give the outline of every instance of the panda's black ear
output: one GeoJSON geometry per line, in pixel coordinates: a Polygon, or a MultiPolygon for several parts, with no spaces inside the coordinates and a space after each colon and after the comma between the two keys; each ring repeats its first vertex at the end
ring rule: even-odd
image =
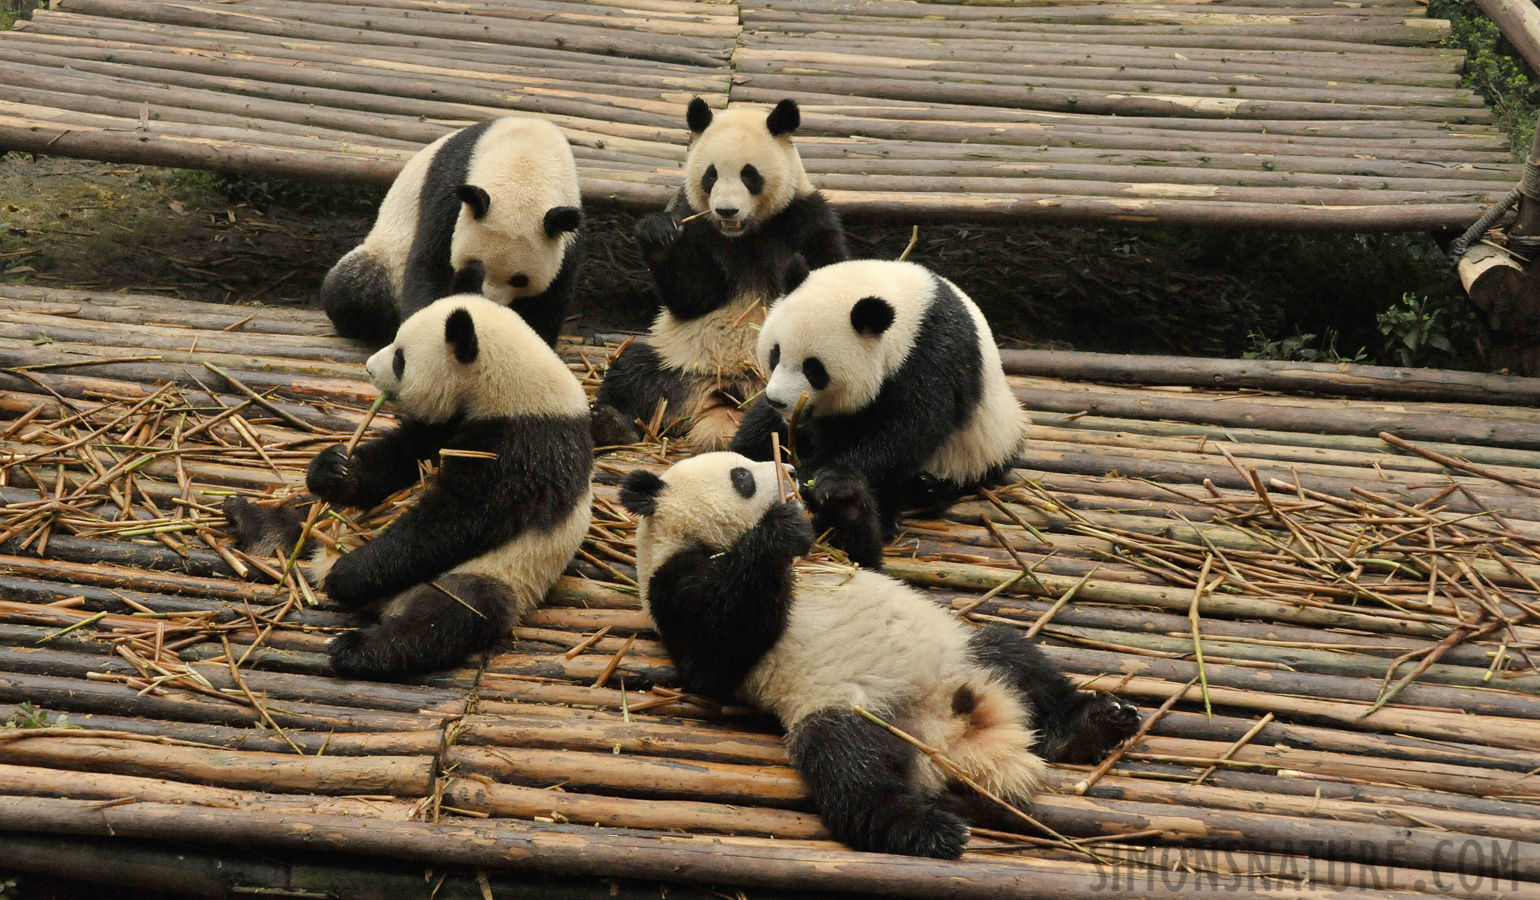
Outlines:
{"type": "Polygon", "coordinates": [[[796,131],[800,126],[800,110],[795,100],[787,98],[780,101],[772,111],[767,118],[767,126],[772,136],[788,135],[796,131]]]}
{"type": "Polygon", "coordinates": [[[621,483],[620,500],[625,509],[638,516],[651,516],[657,511],[657,498],[664,486],[662,479],[655,473],[645,470],[632,470],[621,483]]]}
{"type": "Polygon", "coordinates": [[[445,339],[453,348],[455,357],[461,364],[469,364],[475,361],[479,354],[479,346],[474,321],[468,310],[462,307],[454,310],[446,319],[445,328],[445,339]]]}
{"type": "Polygon", "coordinates": [[[875,296],[869,296],[858,300],[851,312],[851,324],[858,333],[867,336],[880,335],[890,327],[895,317],[895,310],[887,301],[875,296]]]}
{"type": "Polygon", "coordinates": [[[711,109],[703,99],[697,96],[692,99],[687,108],[687,125],[692,133],[698,135],[706,130],[712,122],[714,117],[711,109]]]}
{"type": "Polygon", "coordinates": [[[487,192],[481,188],[471,184],[461,184],[456,189],[456,193],[461,202],[468,206],[475,220],[479,220],[485,217],[490,208],[490,198],[487,192]]]}
{"type": "Polygon", "coordinates": [[[796,290],[806,279],[811,272],[806,262],[800,254],[792,255],[783,276],[784,291],[788,294],[796,290]]]}
{"type": "Polygon", "coordinates": [[[577,231],[583,221],[583,215],[580,208],[571,206],[558,206],[547,211],[544,218],[544,230],[549,238],[554,238],[563,233],[577,231]]]}

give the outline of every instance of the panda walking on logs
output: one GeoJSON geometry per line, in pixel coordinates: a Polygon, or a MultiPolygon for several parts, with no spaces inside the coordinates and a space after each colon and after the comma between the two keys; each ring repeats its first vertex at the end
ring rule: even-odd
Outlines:
{"type": "Polygon", "coordinates": [[[772,431],[796,453],[803,492],[820,533],[832,529],[831,542],[864,568],[881,567],[883,543],[894,535],[903,509],[944,505],[979,486],[1001,482],[1021,447],[1027,418],[1006,381],[988,323],[976,305],[952,283],[915,263],[864,260],[843,262],[812,272],[771,310],[757,337],[759,360],[770,377],[763,397],[749,410],[731,448],[755,460],[770,459],[772,431]],[[787,420],[800,409],[794,434],[787,420]]]}
{"type": "MultiPolygon", "coordinates": [[[[367,360],[370,381],[393,401],[401,417],[398,427],[348,453],[342,445],[331,446],[312,461],[307,476],[309,491],[335,505],[367,509],[419,481],[419,461],[434,460],[439,467],[414,504],[365,545],[342,556],[315,540],[305,550],[307,576],[344,608],[376,610],[370,624],[332,639],[329,649],[333,670],[349,677],[400,678],[457,666],[469,655],[489,648],[548,593],[580,547],[590,523],[592,452],[587,396],[567,366],[515,312],[482,297],[462,294],[439,300],[407,319],[391,343],[367,360]]],[[[243,551],[287,556],[303,537],[300,515],[293,507],[264,508],[231,496],[223,508],[243,551]]]]}
{"type": "Polygon", "coordinates": [[[1001,825],[1006,821],[927,755],[857,712],[858,706],[935,748],[979,785],[1017,805],[1027,804],[1045,779],[1045,762],[1095,763],[1140,725],[1137,706],[1110,696],[1081,692],[1020,631],[1004,626],[973,627],[916,591],[881,573],[840,566],[795,566],[813,544],[813,531],[798,505],[782,501],[778,465],[720,451],[682,461],[660,475],[635,470],[622,482],[621,503],[640,519],[635,544],[642,600],[686,690],[729,702],[742,699],[777,716],[788,731],[788,750],[832,836],[856,849],[945,858],[959,857],[970,834],[966,823],[1001,825]]]}
{"type": "Polygon", "coordinates": [[[401,322],[437,299],[457,293],[477,293],[517,311],[548,345],[554,346],[569,307],[580,260],[581,199],[575,162],[567,140],[554,124],[536,119],[506,116],[447,134],[414,155],[394,181],[364,242],[344,256],[328,274],[321,288],[322,305],[338,333],[376,347],[389,343],[401,322]]]}
{"type": "Polygon", "coordinates": [[[666,422],[684,422],[691,445],[698,450],[722,449],[729,443],[741,417],[741,407],[762,388],[762,378],[755,366],[756,330],[764,316],[764,306],[784,292],[787,270],[816,269],[848,258],[842,227],[834,210],[810,183],[791,137],[801,123],[796,102],[784,99],[769,113],[740,107],[714,114],[702,99],[693,99],[686,118],[693,138],[685,163],[685,185],[667,210],[641,219],[634,231],[663,305],[646,340],[635,341],[610,366],[594,405],[594,437],[600,446],[634,443],[642,437],[635,420],[650,421],[661,404],[666,422]]]}

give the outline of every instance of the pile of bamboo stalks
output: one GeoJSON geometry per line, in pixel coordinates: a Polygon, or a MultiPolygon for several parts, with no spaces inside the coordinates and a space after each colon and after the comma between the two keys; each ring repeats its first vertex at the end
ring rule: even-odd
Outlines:
{"type": "Polygon", "coordinates": [[[434,0],[59,0],[0,38],[9,91],[0,101],[0,147],[108,160],[387,184],[411,152],[454,128],[510,112],[540,115],[560,125],[574,145],[588,200],[654,210],[674,189],[686,139],[683,108],[693,94],[715,106],[796,98],[803,107],[802,151],[810,172],[848,216],[1120,222],[1373,230],[1464,227],[1517,180],[1506,140],[1475,93],[1458,85],[1463,53],[1434,46],[1449,30],[1413,0],[1346,5],[1310,0],[1283,3],[987,5],[849,0],[756,0],[727,5],[690,0],[480,0],[448,7],[434,0]]]}
{"type": "MultiPolygon", "coordinates": [[[[480,868],[903,896],[1096,895],[1117,886],[1180,893],[1229,886],[1303,895],[1325,886],[1340,896],[1523,897],[1540,890],[1540,503],[1540,422],[1528,380],[1393,370],[1232,365],[1067,355],[1064,369],[1093,381],[1051,379],[1051,358],[1007,354],[1012,383],[1035,417],[1013,483],[953,506],[937,519],[908,519],[886,565],[970,621],[1024,628],[1079,684],[1124,695],[1144,707],[1146,732],[1100,766],[1058,766],[1019,834],[979,830],[959,863],[869,857],[828,841],[770,719],[683,693],[636,599],[632,520],[617,506],[615,483],[631,468],[664,468],[679,452],[654,439],[599,460],[593,525],[580,555],[551,597],[484,663],[399,685],[331,678],[323,644],[352,621],[319,601],[282,558],[249,557],[230,545],[218,507],[232,493],[272,502],[301,495],[305,464],[319,448],[389,424],[388,406],[374,418],[357,348],[332,336],[321,314],[0,285],[0,723],[0,833],[33,832],[26,859],[57,860],[38,839],[136,840],[334,852],[480,868]],[[1330,396],[1380,387],[1414,400],[1347,400],[1330,396]]],[[[373,511],[336,510],[314,518],[329,540],[363,541],[411,499],[404,494],[373,511]]],[[[572,371],[593,388],[611,348],[565,345],[572,371]]]]}

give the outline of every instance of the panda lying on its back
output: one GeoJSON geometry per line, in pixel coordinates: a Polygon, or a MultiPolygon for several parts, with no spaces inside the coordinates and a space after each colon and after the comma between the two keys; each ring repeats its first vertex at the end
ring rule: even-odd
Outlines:
{"type": "Polygon", "coordinates": [[[775,463],[755,462],[733,453],[710,453],[677,463],[662,476],[635,470],[624,481],[620,499],[640,520],[635,544],[643,600],[687,690],[727,701],[741,698],[775,714],[789,731],[789,750],[831,835],[857,849],[948,858],[960,856],[969,832],[958,812],[977,814],[966,795],[953,792],[947,773],[915,748],[852,711],[858,705],[937,748],[982,786],[1015,803],[1027,803],[1044,780],[1044,761],[1093,763],[1139,726],[1137,707],[1114,698],[1077,691],[1030,641],[1008,626],[973,628],[917,592],[882,574],[854,569],[797,571],[793,564],[812,546],[813,532],[798,506],[780,501],[775,463]]]}
{"type": "Polygon", "coordinates": [[[982,484],[999,482],[1021,446],[1027,418],[1007,384],[989,326],[975,304],[953,284],[915,263],[867,260],[845,262],[817,270],[772,307],[758,338],[759,359],[770,378],[763,397],[749,410],[731,448],[757,460],[771,457],[770,433],[778,430],[783,447],[790,441],[786,419],[805,393],[808,397],[795,437],[804,490],[820,531],[833,527],[833,542],[863,567],[880,567],[882,542],[896,531],[900,513],[905,507],[946,503],[982,484]]]}
{"type": "Polygon", "coordinates": [[[477,293],[519,312],[547,344],[554,345],[570,302],[580,255],[578,232],[582,218],[577,172],[570,146],[557,127],[544,120],[510,117],[492,120],[445,135],[412,157],[395,180],[381,205],[375,225],[362,244],[344,256],[328,274],[321,288],[322,303],[338,334],[379,346],[390,342],[400,322],[437,299],[456,293],[477,293]]]}
{"type": "MultiPolygon", "coordinates": [[[[590,520],[592,449],[586,397],[575,376],[517,314],[480,296],[462,295],[439,300],[405,321],[392,343],[367,360],[370,381],[393,400],[402,417],[398,427],[359,446],[351,457],[337,444],[313,459],[307,478],[310,491],[331,503],[368,509],[419,480],[419,460],[436,460],[440,467],[415,504],[364,546],[340,557],[324,546],[308,547],[309,575],[320,582],[331,600],[352,609],[383,603],[373,625],[334,637],[329,650],[333,668],[340,674],[362,677],[403,677],[455,666],[471,653],[488,648],[545,596],[580,547],[590,520]],[[449,448],[495,454],[492,458],[438,455],[449,448]]],[[[223,508],[243,549],[287,555],[301,536],[300,516],[293,508],[265,509],[231,496],[223,508]]]]}
{"type": "Polygon", "coordinates": [[[795,101],[783,100],[769,114],[753,109],[731,109],[715,114],[697,97],[687,108],[692,141],[685,165],[686,184],[668,210],[640,220],[635,234],[663,304],[647,341],[636,341],[609,368],[594,407],[595,441],[601,445],[633,443],[642,437],[634,420],[650,421],[660,402],[666,401],[666,420],[683,422],[696,450],[723,449],[729,442],[741,417],[740,407],[763,387],[754,363],[756,330],[764,314],[761,307],[782,294],[788,268],[816,268],[848,258],[842,228],[834,211],[809,182],[791,136],[801,121],[795,101]]]}

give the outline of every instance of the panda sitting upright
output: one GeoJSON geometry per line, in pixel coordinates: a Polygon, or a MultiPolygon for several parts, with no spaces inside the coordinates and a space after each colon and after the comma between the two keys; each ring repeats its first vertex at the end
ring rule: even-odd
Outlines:
{"type": "Polygon", "coordinates": [[[581,200],[575,162],[567,140],[555,125],[539,119],[504,117],[456,131],[428,145],[409,160],[388,191],[369,236],[330,270],[321,288],[322,303],[338,334],[378,347],[390,342],[400,322],[437,299],[457,293],[477,293],[519,312],[547,344],[554,346],[570,302],[580,259],[581,200]]]}
{"type": "Polygon", "coordinates": [[[685,185],[666,210],[640,220],[634,231],[663,305],[646,341],[635,341],[610,366],[597,395],[594,411],[595,439],[601,445],[633,443],[642,437],[634,421],[649,421],[664,402],[666,422],[681,422],[695,450],[723,449],[741,420],[741,407],[760,390],[763,381],[754,364],[756,331],[767,303],[782,294],[788,268],[813,269],[848,258],[842,227],[834,210],[810,184],[791,136],[801,122],[796,102],[783,99],[769,114],[741,107],[714,114],[700,97],[689,103],[687,121],[693,139],[685,163],[685,185]]]}
{"type": "Polygon", "coordinates": [[[1028,419],[1007,384],[988,323],[973,302],[950,282],[915,263],[867,260],[844,262],[815,271],[773,306],[758,336],[759,359],[770,378],[763,396],[748,412],[731,448],[753,459],[770,459],[772,432],[779,432],[783,447],[792,443],[787,419],[807,395],[794,436],[805,496],[821,530],[833,529],[831,542],[863,567],[881,567],[882,543],[895,533],[902,509],[945,504],[980,485],[999,482],[1019,451],[1028,419]]]}
{"type": "Polygon", "coordinates": [[[788,750],[832,836],[856,849],[956,859],[970,835],[963,818],[999,822],[928,756],[855,711],[858,706],[936,748],[981,786],[1018,805],[1027,803],[1044,780],[1046,762],[1094,763],[1138,728],[1138,707],[1109,696],[1079,692],[1030,640],[1008,626],[972,627],[923,595],[880,573],[845,567],[794,565],[813,544],[813,531],[798,506],[781,500],[776,464],[718,452],[682,461],[660,475],[635,470],[622,482],[621,503],[640,518],[635,545],[642,599],[685,689],[727,702],[742,699],[777,716],[789,733],[788,750]]]}
{"type": "MultiPolygon", "coordinates": [[[[461,295],[439,300],[405,320],[392,343],[367,360],[368,377],[402,414],[399,426],[348,454],[342,445],[333,445],[313,459],[306,477],[310,491],[330,503],[367,509],[419,480],[419,461],[435,460],[440,467],[416,502],[363,547],[340,556],[318,541],[306,550],[308,573],[337,604],[356,609],[379,605],[375,622],[332,639],[329,649],[333,669],[344,676],[379,678],[406,677],[459,665],[469,654],[489,648],[548,593],[581,545],[590,522],[592,447],[586,395],[569,368],[514,311],[479,296],[461,295]]],[[[300,516],[292,507],[266,509],[232,496],[223,509],[243,550],[289,556],[302,536],[300,516]]]]}

